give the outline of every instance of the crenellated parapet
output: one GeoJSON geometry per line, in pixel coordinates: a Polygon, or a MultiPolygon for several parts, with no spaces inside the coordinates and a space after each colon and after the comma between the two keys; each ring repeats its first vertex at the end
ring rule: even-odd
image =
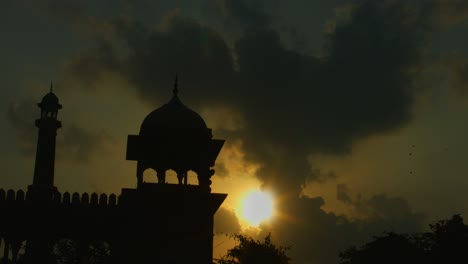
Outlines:
{"type": "Polygon", "coordinates": [[[61,239],[69,239],[87,245],[93,241],[113,241],[118,234],[119,226],[117,219],[120,219],[119,199],[115,194],[95,193],[90,194],[86,193],[55,192],[52,198],[45,203],[35,201],[30,191],[18,190],[8,190],[0,189],[0,230],[0,243],[3,247],[4,258],[16,263],[20,248],[25,247],[33,250],[27,242],[42,241],[40,245],[52,245],[61,239]]]}
{"type": "MultiPolygon", "coordinates": [[[[119,205],[119,197],[113,193],[109,195],[104,193],[98,194],[94,192],[90,195],[86,192],[82,193],[74,192],[75,193],[65,192],[63,193],[57,192],[50,203],[52,205],[60,207],[95,207],[104,208],[106,207],[113,208],[119,205]]],[[[32,202],[31,196],[29,191],[17,190],[17,191],[10,189],[8,190],[0,189],[0,208],[7,206],[18,205],[22,204],[26,205],[30,205],[32,202]]]]}
{"type": "Polygon", "coordinates": [[[100,241],[112,241],[118,238],[122,223],[119,221],[125,213],[119,204],[119,199],[117,195],[113,194],[84,193],[56,192],[52,198],[45,202],[36,202],[29,191],[0,189],[0,238],[4,245],[8,245],[7,251],[11,251],[14,257],[17,253],[17,244],[21,245],[22,241],[42,241],[46,238],[50,241],[56,241],[60,239],[69,239],[79,241],[95,240],[100,241]]]}
{"type": "Polygon", "coordinates": [[[98,194],[93,192],[90,196],[87,192],[81,194],[77,192],[72,193],[67,192],[63,193],[63,195],[59,193],[57,199],[57,203],[63,206],[70,206],[93,207],[116,207],[118,204],[118,199],[116,195],[112,193],[112,194],[108,195],[104,193],[98,194]]]}

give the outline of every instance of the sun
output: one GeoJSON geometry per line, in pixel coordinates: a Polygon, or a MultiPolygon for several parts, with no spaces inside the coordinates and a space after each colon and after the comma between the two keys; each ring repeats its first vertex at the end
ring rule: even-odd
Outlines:
{"type": "Polygon", "coordinates": [[[273,214],[273,199],[270,193],[255,190],[247,193],[241,203],[240,209],[242,217],[247,221],[249,225],[254,226],[258,226],[261,222],[269,219],[273,214]]]}

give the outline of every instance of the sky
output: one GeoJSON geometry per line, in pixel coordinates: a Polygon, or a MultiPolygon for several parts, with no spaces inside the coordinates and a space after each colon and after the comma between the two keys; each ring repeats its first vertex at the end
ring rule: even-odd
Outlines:
{"type": "MultiPolygon", "coordinates": [[[[468,216],[468,154],[468,123],[466,117],[468,110],[468,2],[462,0],[380,1],[231,0],[115,1],[4,0],[0,12],[0,55],[0,102],[4,114],[0,118],[1,137],[0,186],[5,189],[25,189],[32,181],[37,131],[33,122],[40,115],[36,104],[49,89],[51,81],[63,107],[58,114],[63,126],[58,132],[55,182],[60,191],[119,193],[121,188],[136,187],[136,162],[125,160],[127,134],[137,134],[142,121],[148,113],[170,100],[174,76],[179,73],[179,99],[204,118],[216,138],[227,140],[217,160],[212,192],[228,193],[228,198],[215,216],[214,255],[219,258],[233,243],[223,234],[241,232],[260,238],[271,232],[275,243],[292,247],[290,254],[294,263],[332,264],[338,262],[338,252],[367,240],[382,231],[415,232],[427,229],[427,224],[456,215],[468,216]],[[251,189],[260,189],[273,193],[275,208],[274,217],[256,228],[247,226],[238,211],[238,202],[251,189]]],[[[189,181],[195,182],[194,175],[189,175],[189,181]]]]}

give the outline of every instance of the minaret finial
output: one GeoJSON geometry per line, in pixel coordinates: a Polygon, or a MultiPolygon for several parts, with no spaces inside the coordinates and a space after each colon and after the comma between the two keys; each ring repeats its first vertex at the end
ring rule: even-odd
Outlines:
{"type": "Polygon", "coordinates": [[[53,81],[51,81],[50,86],[50,93],[54,92],[53,91],[53,81]]]}
{"type": "Polygon", "coordinates": [[[173,95],[176,96],[178,95],[178,75],[176,72],[174,83],[173,95]]]}

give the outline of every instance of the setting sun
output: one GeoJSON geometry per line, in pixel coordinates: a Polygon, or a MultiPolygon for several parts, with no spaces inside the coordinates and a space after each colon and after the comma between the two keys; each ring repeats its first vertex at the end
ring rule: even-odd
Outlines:
{"type": "Polygon", "coordinates": [[[253,226],[257,226],[263,221],[268,219],[272,216],[273,212],[273,201],[272,196],[268,193],[260,191],[250,191],[241,202],[241,212],[242,216],[249,224],[253,226]]]}

